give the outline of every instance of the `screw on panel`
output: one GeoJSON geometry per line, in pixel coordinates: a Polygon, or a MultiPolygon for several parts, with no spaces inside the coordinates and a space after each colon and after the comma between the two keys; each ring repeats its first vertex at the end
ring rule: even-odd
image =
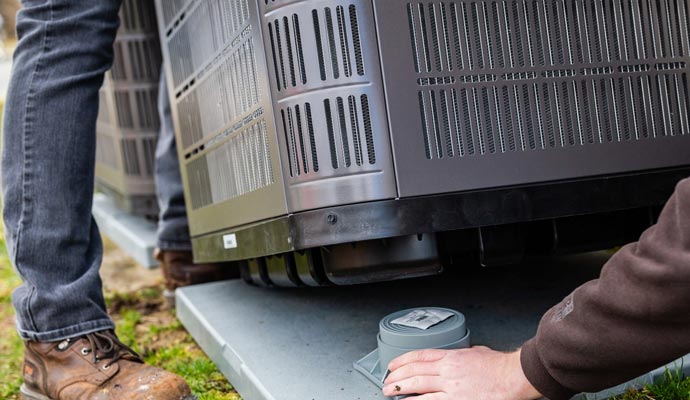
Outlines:
{"type": "Polygon", "coordinates": [[[329,224],[334,225],[337,223],[338,219],[337,215],[333,214],[329,214],[327,217],[327,220],[329,224]]]}

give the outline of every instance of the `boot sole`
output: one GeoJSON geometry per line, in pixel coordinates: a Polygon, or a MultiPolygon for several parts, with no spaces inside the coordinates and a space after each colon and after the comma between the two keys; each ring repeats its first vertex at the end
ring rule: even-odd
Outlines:
{"type": "MultiPolygon", "coordinates": [[[[38,393],[32,391],[28,389],[23,384],[20,388],[20,396],[21,394],[20,400],[53,400],[53,399],[38,393]]],[[[198,400],[198,397],[194,395],[189,395],[180,400],[198,400]]]]}
{"type": "Polygon", "coordinates": [[[20,389],[21,399],[22,400],[53,400],[48,397],[44,395],[34,392],[30,390],[24,385],[22,385],[20,389]]]}
{"type": "MultiPolygon", "coordinates": [[[[28,389],[23,384],[20,389],[20,393],[21,395],[20,400],[53,400],[53,399],[38,393],[32,391],[28,389]]],[[[190,395],[180,400],[198,400],[198,397],[194,395],[190,395]]]]}

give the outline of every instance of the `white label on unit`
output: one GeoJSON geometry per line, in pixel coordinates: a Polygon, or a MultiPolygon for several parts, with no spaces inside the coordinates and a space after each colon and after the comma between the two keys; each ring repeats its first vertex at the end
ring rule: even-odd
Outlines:
{"type": "Polygon", "coordinates": [[[238,247],[237,239],[236,234],[229,234],[223,236],[223,241],[225,250],[226,249],[234,249],[238,247]]]}

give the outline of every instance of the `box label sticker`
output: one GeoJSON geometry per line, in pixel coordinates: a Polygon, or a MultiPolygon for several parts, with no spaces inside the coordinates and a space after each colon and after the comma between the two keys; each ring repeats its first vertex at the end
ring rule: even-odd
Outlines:
{"type": "Polygon", "coordinates": [[[224,248],[227,249],[234,249],[238,247],[237,239],[236,234],[229,234],[223,236],[223,240],[224,248]]]}
{"type": "Polygon", "coordinates": [[[390,322],[393,324],[419,329],[426,330],[448,319],[453,316],[453,313],[442,310],[434,309],[418,309],[390,322]]]}

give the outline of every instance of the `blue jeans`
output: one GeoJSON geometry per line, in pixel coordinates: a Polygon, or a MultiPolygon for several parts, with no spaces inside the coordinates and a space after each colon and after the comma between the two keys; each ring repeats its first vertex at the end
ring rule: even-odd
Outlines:
{"type": "Polygon", "coordinates": [[[191,251],[191,243],[178,157],[170,105],[165,77],[162,72],[159,87],[159,112],[161,124],[157,145],[155,175],[160,215],[158,227],[158,247],[163,250],[184,251],[191,251]]]}
{"type": "MultiPolygon", "coordinates": [[[[13,294],[19,334],[26,340],[55,341],[115,327],[105,309],[99,270],[103,252],[99,231],[91,215],[94,176],[95,126],[98,110],[98,93],[105,72],[112,64],[112,45],[119,25],[118,12],[122,0],[25,0],[17,20],[18,42],[4,116],[2,172],[5,232],[8,250],[13,264],[24,282],[13,294]]],[[[157,171],[163,217],[171,223],[161,223],[161,244],[164,249],[189,249],[189,244],[183,198],[176,163],[169,156],[175,152],[168,106],[158,153],[161,158],[157,171]],[[169,178],[175,182],[166,185],[169,178]]],[[[163,112],[166,96],[161,94],[163,112]]]]}
{"type": "Polygon", "coordinates": [[[99,271],[102,255],[102,245],[97,227],[91,215],[94,176],[95,126],[98,110],[98,89],[102,85],[104,73],[112,64],[112,46],[119,23],[118,14],[121,0],[24,0],[16,22],[19,40],[14,57],[14,66],[5,109],[2,166],[5,233],[8,250],[13,263],[24,282],[13,294],[19,333],[26,340],[53,341],[115,327],[105,310],[99,271]]]}

